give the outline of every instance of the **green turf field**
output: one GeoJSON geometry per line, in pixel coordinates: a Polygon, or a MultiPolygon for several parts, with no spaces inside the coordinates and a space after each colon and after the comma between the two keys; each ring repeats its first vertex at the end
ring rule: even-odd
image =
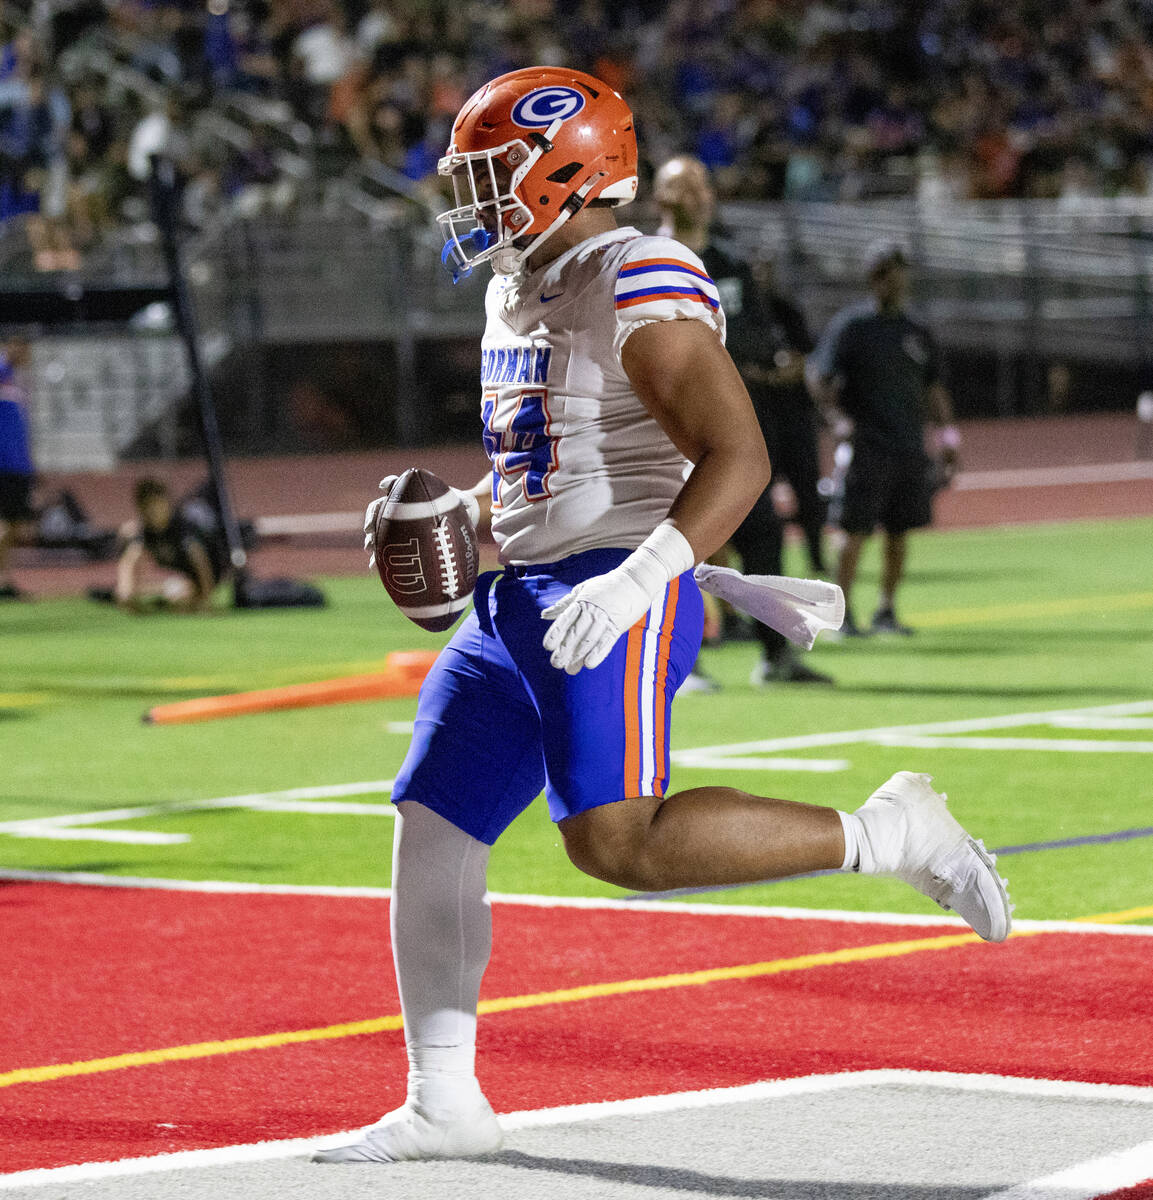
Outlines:
{"type": "MultiPolygon", "coordinates": [[[[725,685],[720,694],[683,696],[675,704],[674,751],[712,748],[703,766],[674,765],[673,789],[713,781],[775,795],[854,808],[896,768],[930,771],[964,823],[993,847],[1062,840],[1153,827],[1153,520],[1133,520],[925,534],[915,538],[901,616],[919,630],[917,637],[818,645],[811,661],[837,678],[837,688],[753,690],[747,682],[756,647],[740,643],[705,652],[705,667],[725,685]],[[804,771],[748,762],[776,757],[817,760],[836,770],[804,771]],[[771,744],[815,735],[825,744],[771,744]],[[974,723],[960,730],[931,728],[958,720],[974,723]],[[1033,713],[1020,724],[993,720],[1033,713]]],[[[207,616],[134,618],[80,599],[0,606],[0,867],[302,884],[387,885],[392,824],[385,792],[279,798],[322,810],[273,812],[235,806],[179,809],[208,799],[390,780],[402,761],[415,701],[373,702],[160,728],[140,723],[145,709],[170,700],[372,671],[390,650],[439,644],[396,613],[373,577],[325,580],[332,605],[324,610],[213,613],[207,616]],[[11,822],[134,807],[157,809],[134,819],[107,818],[92,831],[73,824],[70,839],[15,835],[11,822]],[[364,814],[334,811],[351,803],[377,806],[364,814]],[[174,840],[109,840],[136,833],[174,840]]],[[[1153,836],[1026,853],[1003,857],[1020,917],[1059,918],[1153,906],[1153,836]]],[[[539,801],[516,823],[494,852],[490,883],[500,892],[619,895],[570,867],[539,801]]],[[[713,893],[703,898],[723,902],[930,912],[933,907],[897,883],[837,876],[713,893]]],[[[867,618],[876,587],[877,549],[870,547],[855,600],[859,618],[867,618]]]]}

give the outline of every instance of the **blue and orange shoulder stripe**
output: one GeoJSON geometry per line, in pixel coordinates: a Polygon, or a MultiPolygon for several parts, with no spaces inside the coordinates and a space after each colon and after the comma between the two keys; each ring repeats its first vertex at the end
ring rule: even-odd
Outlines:
{"type": "Polygon", "coordinates": [[[618,273],[614,293],[614,303],[617,310],[664,301],[697,303],[716,313],[720,306],[719,294],[713,281],[701,265],[670,254],[632,260],[625,263],[618,273]]]}

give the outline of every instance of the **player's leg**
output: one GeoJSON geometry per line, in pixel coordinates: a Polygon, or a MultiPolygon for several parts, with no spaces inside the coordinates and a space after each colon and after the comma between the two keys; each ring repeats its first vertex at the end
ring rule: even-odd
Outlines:
{"type": "Polygon", "coordinates": [[[541,715],[548,779],[546,792],[572,862],[592,876],[639,892],[745,883],[833,868],[896,875],[965,916],[982,936],[1001,941],[1008,931],[1007,898],[990,860],[949,814],[924,777],[901,772],[877,791],[856,814],[749,793],[730,787],[697,787],[666,797],[672,694],[692,663],[700,633],[700,598],[690,574],[671,583],[663,599],[623,637],[599,668],[569,676],[547,666],[547,659],[524,652],[516,656],[541,715]]]}
{"type": "Polygon", "coordinates": [[[750,795],[731,788],[703,787],[661,797],[626,799],[592,808],[559,822],[569,856],[584,871],[615,885],[643,892],[755,882],[821,870],[843,870],[898,877],[942,906],[957,912],[985,940],[1004,941],[1012,925],[1006,884],[996,871],[995,858],[950,815],[943,796],[932,790],[928,775],[900,771],[873,793],[856,813],[750,795]]]}
{"type": "Polygon", "coordinates": [[[791,486],[796,502],[796,522],[803,532],[810,566],[814,573],[826,574],[822,537],[828,506],[818,489],[820,474],[816,410],[806,394],[797,395],[785,390],[779,397],[773,408],[771,419],[776,435],[769,449],[775,481],[784,478],[791,486]]]}
{"type": "Polygon", "coordinates": [[[904,575],[907,556],[907,532],[886,530],[883,537],[881,581],[877,607],[871,622],[871,630],[875,633],[894,633],[907,635],[913,632],[909,627],[902,624],[897,620],[895,605],[896,596],[904,575]]]}
{"type": "Polygon", "coordinates": [[[624,635],[599,667],[569,675],[552,667],[535,627],[540,609],[578,582],[583,572],[596,575],[625,555],[610,551],[577,556],[556,573],[526,580],[521,624],[526,630],[523,643],[513,650],[541,718],[547,775],[546,795],[573,862],[589,873],[638,890],[737,882],[841,865],[845,855],[840,821],[833,810],[779,800],[765,800],[730,788],[698,789],[663,801],[669,770],[669,735],[672,697],[691,666],[701,637],[702,599],[690,572],[673,581],[647,616],[624,635]]]}
{"type": "Polygon", "coordinates": [[[393,955],[403,1014],[409,1066],[406,1102],[346,1142],[315,1152],[314,1162],[374,1162],[471,1156],[496,1151],[502,1142],[499,1126],[475,1076],[476,1012],[480,985],[491,948],[491,918],[486,893],[486,870],[491,844],[513,818],[541,791],[543,774],[537,718],[499,644],[480,630],[474,614],[462,626],[422,687],[413,742],[392,794],[399,810],[394,846],[391,916],[393,955]]]}
{"type": "Polygon", "coordinates": [[[851,601],[852,588],[856,580],[861,553],[869,537],[880,521],[885,506],[888,484],[886,462],[867,446],[855,446],[845,478],[839,525],[845,536],[838,558],[836,580],[844,594],[846,611],[841,633],[846,636],[860,636],[862,631],[855,621],[851,601]]]}
{"type": "Polygon", "coordinates": [[[15,540],[15,530],[13,525],[0,516],[0,589],[12,589],[14,586],[8,576],[8,562],[15,540]]]}
{"type": "Polygon", "coordinates": [[[0,472],[0,599],[18,599],[27,596],[14,582],[9,573],[9,563],[12,550],[17,546],[31,541],[34,535],[33,512],[30,502],[31,490],[31,477],[19,473],[0,472]]]}
{"type": "Polygon", "coordinates": [[[815,408],[805,397],[789,406],[793,413],[789,457],[784,473],[791,484],[796,499],[797,519],[804,536],[810,566],[814,573],[825,574],[827,569],[824,557],[823,534],[828,505],[817,488],[821,475],[818,448],[818,434],[815,408]]]}
{"type": "Polygon", "coordinates": [[[898,532],[886,531],[884,538],[881,585],[881,599],[891,602],[903,578],[907,552],[907,535],[905,531],[898,532]]]}
{"type": "Polygon", "coordinates": [[[501,1130],[475,1075],[476,1011],[479,989],[491,947],[491,918],[485,894],[489,846],[467,834],[421,803],[400,802],[395,839],[390,923],[394,963],[401,1000],[409,1065],[406,1102],[351,1138],[313,1152],[313,1161],[331,1163],[366,1163],[474,1156],[499,1150],[502,1140],[501,1130]]]}
{"type": "Polygon", "coordinates": [[[845,600],[845,617],[840,632],[846,636],[860,636],[861,632],[855,621],[851,604],[852,591],[857,575],[861,553],[870,535],[866,531],[846,532],[838,557],[836,576],[836,582],[843,592],[845,600]]]}
{"type": "Polygon", "coordinates": [[[586,873],[630,890],[645,892],[747,883],[842,867],[845,859],[845,841],[840,818],[834,809],[753,795],[729,787],[700,787],[662,797],[653,796],[627,799],[595,807],[559,822],[570,859],[586,873]]]}
{"type": "Polygon", "coordinates": [[[908,635],[914,631],[898,620],[896,609],[896,595],[906,573],[909,530],[931,524],[932,506],[931,464],[926,457],[914,455],[896,463],[891,474],[892,483],[881,522],[885,531],[880,595],[871,626],[873,632],[908,635]]]}
{"type": "MultiPolygon", "coordinates": [[[[782,562],[784,526],[772,503],[771,489],[765,489],[730,540],[741,558],[743,572],[748,575],[780,575],[783,570],[782,562]]],[[[801,660],[785,637],[761,622],[753,622],[753,632],[761,648],[761,657],[752,670],[750,680],[756,686],[771,682],[800,682],[826,684],[833,682],[830,677],[814,670],[801,660]]]]}

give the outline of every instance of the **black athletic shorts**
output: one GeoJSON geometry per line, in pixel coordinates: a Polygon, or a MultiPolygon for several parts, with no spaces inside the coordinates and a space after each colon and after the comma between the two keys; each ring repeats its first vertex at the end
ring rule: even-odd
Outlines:
{"type": "Polygon", "coordinates": [[[879,526],[890,533],[899,534],[908,530],[929,525],[932,521],[932,463],[924,453],[892,455],[865,444],[856,446],[845,479],[839,526],[847,533],[871,533],[879,526]]]}
{"type": "Polygon", "coordinates": [[[28,474],[9,472],[0,472],[0,520],[11,523],[32,521],[36,515],[30,504],[32,485],[32,477],[28,474]]]}

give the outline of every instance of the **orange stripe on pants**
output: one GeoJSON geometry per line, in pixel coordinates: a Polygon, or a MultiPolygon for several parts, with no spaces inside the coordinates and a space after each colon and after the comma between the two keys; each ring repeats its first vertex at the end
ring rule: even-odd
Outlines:
{"type": "Polygon", "coordinates": [[[624,687],[625,740],[624,771],[624,798],[633,798],[641,795],[640,766],[641,756],[640,731],[639,690],[643,643],[647,616],[632,626],[628,633],[624,687]]]}

